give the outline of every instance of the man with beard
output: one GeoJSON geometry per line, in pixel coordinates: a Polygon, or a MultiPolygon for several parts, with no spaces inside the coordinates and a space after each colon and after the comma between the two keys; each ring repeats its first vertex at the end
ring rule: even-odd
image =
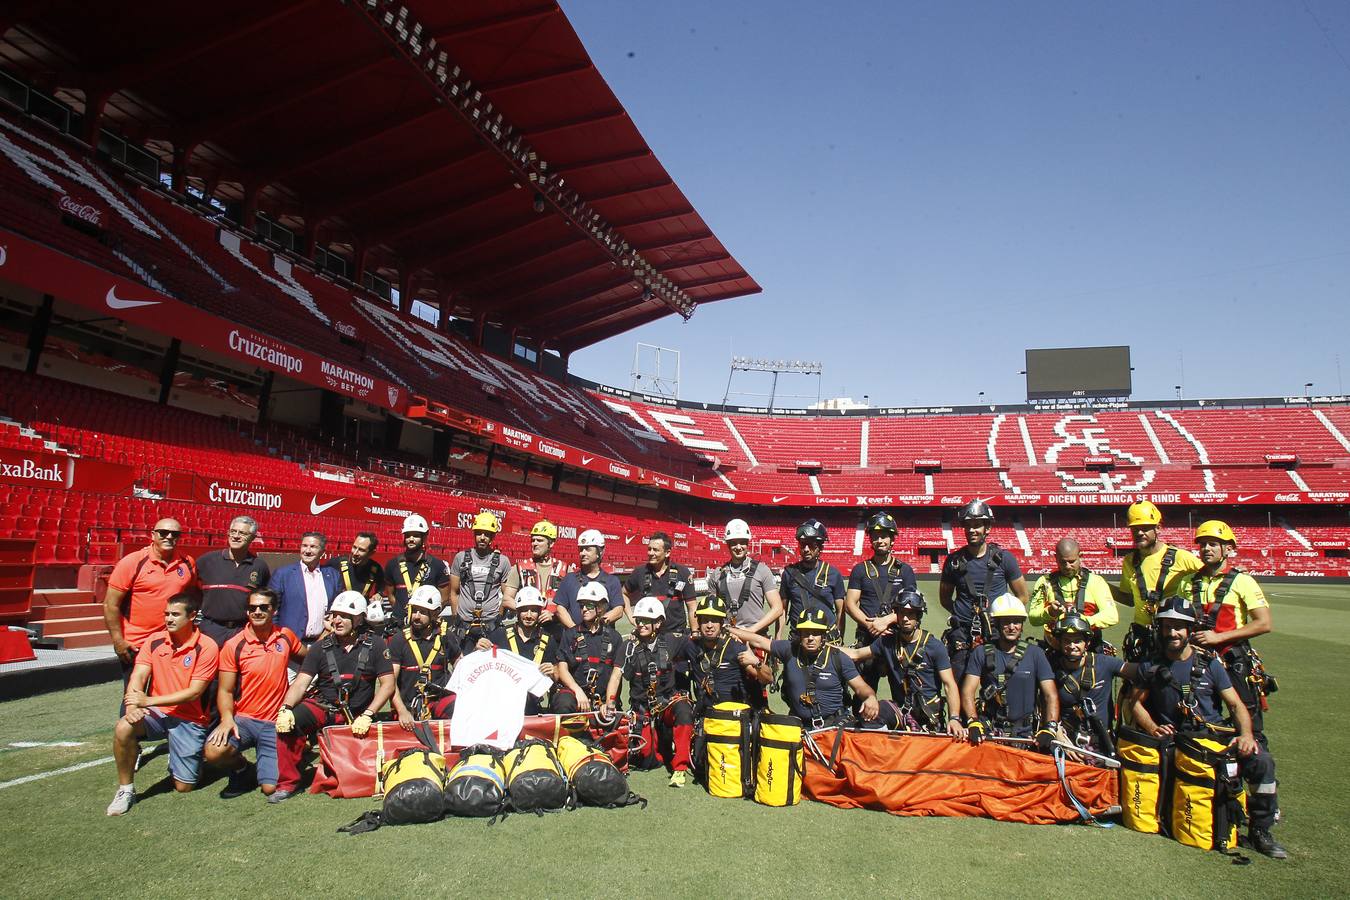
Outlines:
{"type": "Polygon", "coordinates": [[[879,705],[875,692],[862,678],[851,659],[838,648],[825,645],[825,635],[831,628],[822,609],[807,611],[794,622],[790,640],[770,641],[767,637],[738,629],[731,629],[732,637],[779,660],[784,666],[782,695],[792,715],[800,719],[807,728],[820,728],[833,725],[851,715],[847,689],[852,689],[861,701],[860,714],[864,721],[876,721],[879,715],[879,705]]]}
{"type": "Polygon", "coordinates": [[[604,568],[602,564],[605,548],[605,537],[598,529],[587,529],[578,536],[578,566],[576,570],[566,575],[558,589],[555,601],[559,607],[565,607],[573,622],[580,622],[583,612],[579,599],[581,591],[592,585],[598,585],[608,597],[608,607],[602,614],[605,624],[613,625],[625,615],[623,587],[618,577],[604,568]]]}
{"type": "Polygon", "coordinates": [[[971,743],[977,745],[990,736],[1035,737],[1037,748],[1047,753],[1059,733],[1059,703],[1053,673],[1044,651],[1037,644],[1021,639],[1027,612],[1021,600],[1010,592],[996,598],[988,611],[997,637],[970,652],[962,684],[961,698],[971,743]],[[1037,730],[1038,704],[1042,724],[1037,730]]]}
{"type": "Polygon", "coordinates": [[[444,687],[460,654],[458,645],[451,631],[449,622],[440,618],[442,602],[439,590],[431,585],[423,585],[414,590],[408,605],[409,625],[394,634],[389,642],[389,652],[397,688],[392,698],[397,720],[404,729],[411,730],[415,722],[433,719],[449,719],[455,699],[444,687]]]}
{"type": "Polygon", "coordinates": [[[511,560],[492,544],[502,527],[496,515],[482,510],[470,524],[475,546],[455,554],[450,567],[448,596],[452,598],[454,605],[445,609],[441,616],[454,619],[454,627],[463,652],[469,652],[471,646],[496,629],[502,618],[504,610],[514,609],[515,601],[503,602],[502,589],[511,560]]]}
{"type": "Polygon", "coordinates": [[[959,740],[966,740],[967,732],[961,723],[961,701],[958,687],[945,646],[939,638],[919,627],[926,608],[925,598],[917,591],[905,590],[894,600],[895,629],[878,637],[867,647],[842,649],[855,662],[877,661],[888,676],[892,700],[881,702],[881,719],[887,728],[944,732],[959,740]],[[947,716],[942,716],[944,691],[947,704],[947,716]]]}
{"type": "MultiPolygon", "coordinates": [[[[537,588],[527,586],[520,589],[515,598],[516,622],[512,625],[498,627],[485,637],[478,639],[475,650],[490,650],[493,646],[507,650],[534,663],[544,675],[553,680],[554,684],[547,696],[550,713],[565,713],[577,711],[578,699],[575,695],[580,689],[560,690],[557,665],[561,640],[539,623],[545,604],[537,588]]],[[[525,715],[536,715],[544,712],[541,699],[531,695],[526,699],[525,715]]]]}
{"type": "Polygon", "coordinates": [[[790,625],[802,619],[804,614],[819,611],[824,615],[827,626],[835,635],[842,635],[843,602],[846,592],[843,576],[838,569],[820,558],[827,539],[827,529],[818,519],[809,519],[797,527],[796,536],[800,557],[799,561],[783,568],[781,580],[781,594],[785,604],[786,618],[790,625]]]}
{"type": "Polygon", "coordinates": [[[444,561],[430,554],[426,546],[430,526],[425,517],[413,514],[405,518],[402,527],[404,551],[390,559],[384,566],[384,576],[388,582],[392,608],[386,620],[394,628],[404,627],[409,623],[408,602],[413,592],[420,586],[429,585],[438,589],[444,606],[453,592],[453,578],[444,561]]]}
{"type": "Polygon", "coordinates": [[[396,690],[388,649],[382,639],[364,629],[365,599],[356,591],[345,591],[335,597],[328,617],[331,633],[311,647],[299,672],[285,695],[275,723],[278,740],[279,778],[276,791],[268,798],[268,803],[280,803],[291,797],[300,786],[299,766],[307,739],[324,727],[347,724],[356,737],[364,736],[371,728],[375,716],[396,690]],[[307,696],[312,684],[316,689],[313,696],[307,696]]]}
{"type": "Polygon", "coordinates": [[[503,601],[508,607],[513,605],[516,594],[523,586],[530,586],[538,589],[545,603],[541,624],[559,623],[554,632],[560,635],[563,629],[573,627],[576,621],[566,609],[560,607],[555,600],[568,568],[566,562],[552,558],[552,549],[558,537],[558,527],[549,521],[541,520],[532,527],[530,535],[531,559],[510,567],[501,591],[503,601]]]}
{"type": "Polygon", "coordinates": [[[349,554],[332,558],[327,565],[339,572],[341,590],[355,590],[367,598],[368,605],[373,598],[384,595],[386,588],[385,569],[373,558],[378,545],[378,538],[373,532],[362,531],[355,536],[349,554]]]}
{"type": "Polygon", "coordinates": [[[1269,833],[1278,809],[1275,761],[1253,736],[1250,717],[1221,660],[1192,646],[1193,632],[1200,627],[1200,609],[1186,597],[1168,596],[1155,614],[1159,647],[1156,670],[1145,678],[1148,687],[1133,694],[1132,706],[1133,720],[1139,729],[1157,738],[1198,732],[1211,737],[1223,732],[1226,727],[1221,705],[1226,705],[1237,731],[1229,746],[1235,751],[1240,774],[1248,784],[1249,847],[1275,859],[1287,858],[1287,852],[1269,833]]]}
{"type": "MultiPolygon", "coordinates": [[[[844,601],[845,610],[856,623],[854,647],[867,647],[890,630],[897,620],[893,611],[894,599],[904,591],[918,591],[915,572],[908,564],[892,558],[891,553],[899,527],[891,513],[882,511],[869,516],[864,527],[873,551],[871,559],[858,563],[850,574],[844,601]]],[[[865,680],[875,689],[879,683],[884,667],[877,659],[859,667],[865,680]]]]}
{"type": "Polygon", "coordinates": [[[1104,755],[1115,755],[1115,746],[1111,730],[1114,720],[1113,697],[1113,678],[1134,681],[1138,674],[1138,665],[1091,649],[1095,628],[1086,618],[1072,609],[1054,622],[1054,635],[1057,649],[1049,654],[1059,699],[1060,719],[1064,737],[1068,742],[1104,755]]]}
{"type": "Polygon", "coordinates": [[[685,633],[662,630],[668,604],[656,597],[643,597],[633,607],[634,632],[623,645],[623,665],[613,668],[606,690],[605,716],[610,719],[615,715],[621,682],[626,678],[630,685],[630,709],[638,715],[649,748],[638,766],[647,763],[651,768],[663,761],[671,770],[670,786],[680,788],[687,785],[694,715],[688,696],[678,685],[675,663],[686,642],[685,633]]]}
{"type": "Polygon", "coordinates": [[[590,582],[580,588],[576,599],[580,609],[578,626],[565,632],[559,654],[558,665],[559,680],[575,694],[579,711],[584,712],[601,709],[605,701],[605,692],[624,638],[605,620],[605,614],[611,610],[611,601],[603,585],[598,582],[590,582]]]}
{"type": "Polygon", "coordinates": [[[662,603],[664,611],[661,627],[663,631],[688,635],[691,629],[696,600],[693,575],[688,567],[671,561],[672,538],[664,532],[654,532],[648,540],[648,562],[634,569],[624,585],[625,605],[631,619],[636,615],[631,611],[638,599],[654,597],[662,603]]]}
{"type": "Polygon", "coordinates": [[[994,521],[994,512],[984,501],[975,500],[959,508],[956,517],[965,534],[967,545],[949,554],[944,561],[940,579],[939,602],[951,615],[947,632],[943,636],[955,671],[964,672],[971,649],[978,643],[995,639],[989,611],[992,599],[1011,592],[1024,606],[1028,601],[1028,589],[1017,559],[1011,552],[988,540],[994,521]]]}
{"type": "Polygon", "coordinates": [[[1117,601],[1134,608],[1133,622],[1121,649],[1127,660],[1138,661],[1149,658],[1154,652],[1152,627],[1154,614],[1164,597],[1173,595],[1184,576],[1203,568],[1200,560],[1190,552],[1170,545],[1159,539],[1163,515],[1152,502],[1140,501],[1130,506],[1126,513],[1134,550],[1123,558],[1121,578],[1114,597],[1117,601]]]}
{"type": "Polygon", "coordinates": [[[696,613],[697,632],[685,645],[683,654],[690,664],[691,681],[698,715],[718,703],[727,702],[746,703],[755,708],[767,708],[767,700],[764,688],[772,679],[772,668],[744,644],[730,636],[727,629],[729,615],[726,602],[718,596],[704,597],[696,613]]]}
{"type": "Polygon", "coordinates": [[[1029,610],[1029,621],[1032,626],[1044,626],[1045,641],[1052,650],[1056,645],[1054,627],[1059,620],[1071,613],[1077,614],[1093,627],[1092,644],[1093,650],[1101,647],[1101,631],[1118,623],[1118,614],[1110,586],[1101,576],[1086,569],[1082,564],[1080,545],[1075,541],[1066,537],[1058,542],[1055,549],[1057,564],[1056,571],[1042,576],[1032,589],[1029,610]]]}

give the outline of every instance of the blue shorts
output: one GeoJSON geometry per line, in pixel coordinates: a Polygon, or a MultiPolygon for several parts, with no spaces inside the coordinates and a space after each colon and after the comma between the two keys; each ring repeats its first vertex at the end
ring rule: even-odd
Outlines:
{"type": "Polygon", "coordinates": [[[167,739],[169,750],[169,766],[171,775],[176,781],[188,784],[196,784],[199,776],[208,730],[207,726],[186,721],[164,713],[156,707],[146,709],[146,716],[141,720],[147,740],[167,739]]]}
{"type": "Polygon", "coordinates": [[[252,747],[256,748],[256,767],[258,784],[276,786],[279,776],[275,723],[247,717],[240,716],[235,718],[236,727],[239,733],[238,739],[231,735],[228,743],[238,751],[252,747]]]}

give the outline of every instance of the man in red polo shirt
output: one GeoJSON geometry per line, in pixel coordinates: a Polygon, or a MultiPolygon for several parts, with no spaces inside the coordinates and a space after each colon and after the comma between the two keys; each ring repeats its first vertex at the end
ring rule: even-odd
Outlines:
{"type": "Polygon", "coordinates": [[[130,675],[139,650],[147,637],[162,628],[165,605],[169,598],[185,593],[197,593],[197,580],[194,560],[189,556],[176,553],[176,549],[183,527],[171,517],[157,521],[151,532],[149,545],[124,557],[113,569],[104,600],[104,616],[114,649],[122,665],[124,678],[130,675]]]}
{"type": "Polygon", "coordinates": [[[215,643],[195,627],[194,620],[200,605],[193,593],[169,597],[162,610],[163,629],[148,635],[137,655],[124,699],[125,713],[115,726],[113,752],[120,784],[106,812],[110,816],[123,816],[135,801],[134,774],[141,739],[167,739],[169,747],[169,767],[177,792],[191,791],[198,779],[209,720],[200,701],[208,685],[217,675],[218,649],[215,643]]]}
{"type": "Polygon", "coordinates": [[[275,625],[273,619],[278,604],[275,592],[265,588],[252,591],[247,598],[248,623],[240,633],[226,642],[221,651],[217,700],[220,722],[207,741],[205,757],[209,764],[231,772],[229,782],[220,794],[223,799],[240,797],[259,786],[264,796],[275,792],[278,776],[275,719],[289,685],[288,664],[291,659],[302,659],[306,649],[291,629],[275,625]],[[256,766],[250,766],[240,753],[249,747],[256,747],[256,766]]]}

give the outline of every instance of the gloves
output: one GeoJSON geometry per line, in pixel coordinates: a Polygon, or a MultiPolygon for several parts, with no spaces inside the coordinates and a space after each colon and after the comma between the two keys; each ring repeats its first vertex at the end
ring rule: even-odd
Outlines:
{"type": "Polygon", "coordinates": [[[352,734],[358,737],[362,737],[368,733],[373,723],[372,717],[364,712],[354,720],[351,725],[352,734]]]}
{"type": "Polygon", "coordinates": [[[291,708],[283,706],[279,711],[276,718],[275,729],[278,734],[286,734],[292,732],[295,727],[295,719],[294,714],[291,708]]]}
{"type": "Polygon", "coordinates": [[[981,719],[974,719],[969,723],[968,728],[969,738],[972,745],[977,746],[983,742],[987,736],[987,727],[985,722],[981,719]]]}
{"type": "Polygon", "coordinates": [[[1043,753],[1049,753],[1057,737],[1058,723],[1047,723],[1044,727],[1037,731],[1034,737],[1037,749],[1043,753]]]}

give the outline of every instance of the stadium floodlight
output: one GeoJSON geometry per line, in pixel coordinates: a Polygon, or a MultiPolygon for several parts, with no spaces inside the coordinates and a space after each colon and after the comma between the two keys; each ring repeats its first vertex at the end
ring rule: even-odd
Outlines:
{"type": "Polygon", "coordinates": [[[759,371],[814,375],[823,374],[823,364],[818,361],[803,361],[795,360],[791,361],[735,356],[731,362],[732,368],[741,371],[759,371]]]}

